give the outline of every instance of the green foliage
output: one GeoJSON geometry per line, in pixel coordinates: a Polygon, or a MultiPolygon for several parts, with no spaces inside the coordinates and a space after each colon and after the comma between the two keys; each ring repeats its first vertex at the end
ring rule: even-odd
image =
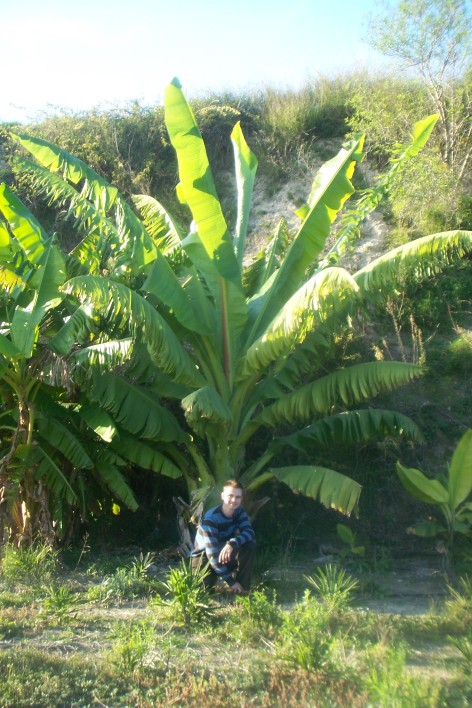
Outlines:
{"type": "Polygon", "coordinates": [[[79,595],[71,589],[69,585],[63,583],[61,584],[52,584],[46,588],[46,597],[43,604],[47,614],[53,616],[62,623],[66,623],[75,617],[80,599],[79,595]]]}
{"type": "Polygon", "coordinates": [[[326,607],[329,615],[342,611],[350,604],[353,594],[359,584],[357,580],[346,573],[344,569],[334,564],[329,563],[324,567],[318,567],[313,575],[305,577],[311,588],[326,607]]]}
{"type": "Polygon", "coordinates": [[[427,706],[437,706],[440,693],[440,688],[438,682],[430,679],[413,678],[408,672],[406,665],[407,650],[404,645],[399,644],[394,647],[388,647],[386,651],[382,651],[373,661],[374,665],[369,676],[365,682],[371,704],[381,706],[385,705],[399,707],[407,705],[417,708],[427,706]]]}
{"type": "Polygon", "coordinates": [[[329,613],[327,608],[309,596],[308,590],[302,601],[298,603],[290,614],[284,616],[284,621],[281,632],[281,641],[279,649],[279,657],[297,667],[310,671],[322,669],[326,670],[333,665],[333,639],[330,633],[328,621],[329,613]]]}
{"type": "Polygon", "coordinates": [[[468,500],[472,491],[472,430],[468,430],[462,437],[456,448],[449,466],[447,477],[442,479],[429,479],[420,470],[412,468],[405,468],[397,461],[397,472],[405,489],[422,501],[437,507],[442,517],[442,524],[429,519],[412,527],[411,532],[423,537],[429,538],[441,535],[445,538],[446,546],[446,554],[452,552],[454,537],[457,533],[468,535],[472,534],[472,503],[468,500]]]}
{"type": "Polygon", "coordinates": [[[190,560],[182,559],[179,566],[168,571],[165,581],[159,582],[159,590],[164,592],[164,597],[156,598],[157,604],[162,604],[170,608],[175,618],[187,626],[203,621],[211,617],[214,611],[210,601],[209,594],[204,584],[205,576],[209,573],[204,564],[194,569],[190,560]]]}
{"type": "MultiPolygon", "coordinates": [[[[418,276],[431,274],[471,248],[470,233],[436,234],[400,248],[353,274],[334,264],[341,253],[340,242],[377,205],[387,186],[390,176],[365,201],[359,200],[329,257],[322,256],[337,216],[355,190],[351,177],[362,156],[363,136],[355,136],[318,171],[306,204],[299,208],[300,227],[290,236],[283,227],[263,252],[249,293],[243,289],[249,210],[257,164],[238,123],[232,131],[237,191],[235,232],[225,218],[198,123],[176,79],[166,88],[165,121],[179,164],[178,196],[192,212],[191,228],[181,226],[159,205],[137,200],[145,215],[141,221],[117,190],[80,159],[42,139],[20,135],[15,138],[40,164],[22,160],[18,168],[28,174],[35,188],[74,219],[85,238],[65,256],[61,281],[48,288],[47,308],[38,308],[36,325],[46,312],[54,322],[46,348],[68,363],[70,379],[81,400],[70,406],[66,389],[59,404],[84,422],[97,445],[79,464],[63,434],[53,437],[44,423],[44,438],[60,441],[62,455],[66,449],[75,472],[93,469],[104,486],[132,507],[137,504],[118,467],[132,463],[174,478],[182,476],[189,491],[211,503],[223,480],[236,475],[252,493],[272,477],[349,515],[356,506],[360,491],[360,483],[319,464],[273,467],[283,448],[329,447],[334,443],[361,442],[379,435],[403,434],[420,441],[420,430],[405,415],[364,406],[371,397],[410,382],[423,373],[423,368],[403,362],[369,362],[335,370],[327,364],[327,355],[368,300],[391,293],[399,271],[412,270],[418,276]],[[251,459],[245,458],[246,446],[266,427],[268,443],[251,459]],[[280,434],[288,422],[299,428],[291,435],[280,434]]],[[[396,150],[392,171],[422,150],[436,122],[435,115],[417,123],[407,143],[396,150]]],[[[69,503],[83,501],[85,482],[77,491],[61,477],[59,464],[50,472],[49,457],[30,461],[48,472],[69,503]]],[[[14,360],[12,335],[21,328],[5,327],[4,353],[14,360]]],[[[6,232],[14,249],[23,237],[9,224],[6,232]]],[[[29,262],[44,243],[35,230],[34,253],[20,256],[29,262]]],[[[32,223],[16,203],[15,209],[30,227],[32,223]]],[[[112,582],[126,586],[126,572],[112,582]]],[[[286,123],[301,121],[301,110],[286,123]]]]}
{"type": "Polygon", "coordinates": [[[149,578],[147,571],[152,562],[152,554],[143,555],[142,552],[139,557],[135,558],[131,563],[125,566],[119,567],[111,574],[106,575],[99,584],[89,588],[88,593],[88,599],[103,604],[108,605],[114,602],[121,602],[135,598],[149,595],[151,591],[155,590],[155,584],[153,580],[149,578]]]}
{"type": "Polygon", "coordinates": [[[283,616],[278,605],[275,591],[261,590],[255,590],[246,596],[236,596],[235,601],[234,628],[236,636],[245,642],[260,642],[261,639],[266,640],[273,639],[278,633],[283,621],[283,616]]]}
{"type": "Polygon", "coordinates": [[[1,566],[1,570],[3,578],[7,584],[33,585],[39,587],[50,582],[57,571],[58,561],[58,552],[52,549],[46,544],[37,544],[30,547],[16,547],[10,544],[5,544],[2,549],[1,566]]]}

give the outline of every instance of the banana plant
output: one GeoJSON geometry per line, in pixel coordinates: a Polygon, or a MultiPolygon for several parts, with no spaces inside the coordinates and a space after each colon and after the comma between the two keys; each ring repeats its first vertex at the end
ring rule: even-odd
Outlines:
{"type": "MultiPolygon", "coordinates": [[[[0,498],[4,503],[1,510],[10,509],[7,522],[11,537],[20,543],[28,543],[37,535],[52,543],[66,533],[71,510],[76,509],[84,516],[90,491],[105,487],[111,495],[135,509],[136,501],[120,469],[126,461],[103,443],[80,413],[80,405],[71,393],[72,384],[67,366],[56,357],[48,345],[69,314],[65,294],[60,289],[66,280],[66,259],[53,239],[48,236],[39,223],[6,185],[0,185],[0,213],[4,218],[0,223],[0,429],[2,433],[0,449],[0,498]]],[[[94,504],[101,494],[95,493],[94,504]]]]}
{"type": "MultiPolygon", "coordinates": [[[[13,136],[39,163],[23,161],[20,166],[52,202],[70,204],[69,211],[86,235],[77,252],[84,268],[91,242],[96,264],[107,262],[107,278],[99,267],[79,271],[60,288],[77,307],[51,343],[56,353],[74,365],[84,396],[134,437],[134,461],[138,465],[185,479],[190,495],[210,503],[227,477],[238,477],[251,493],[272,478],[349,515],[356,506],[361,488],[357,481],[315,463],[321,447],[368,440],[379,435],[403,434],[420,441],[421,433],[413,421],[398,413],[366,405],[377,394],[411,382],[423,373],[422,367],[402,362],[375,361],[329,370],[330,353],[336,338],[350,323],[366,299],[391,290],[398,272],[407,269],[428,272],[472,249],[470,232],[443,233],[405,246],[354,274],[324,261],[323,252],[334,222],[354,190],[351,180],[356,165],[362,157],[363,135],[352,138],[316,175],[296,233],[290,234],[283,220],[265,251],[249,267],[245,262],[250,203],[258,163],[237,123],[231,137],[234,150],[237,218],[233,229],[228,225],[219,202],[201,133],[177,79],[165,89],[166,125],[178,159],[180,183],[177,188],[180,200],[190,208],[191,225],[185,229],[151,198],[136,198],[136,205],[144,210],[142,221],[100,180],[81,161],[43,140],[22,135],[13,136]],[[315,464],[291,464],[294,457],[309,452],[315,464]]],[[[422,147],[437,119],[431,117],[415,131],[404,159],[422,147]]],[[[129,454],[132,442],[123,444],[129,454]]],[[[116,437],[117,452],[123,443],[116,437]]]]}
{"type": "Polygon", "coordinates": [[[399,477],[405,489],[423,502],[436,507],[443,521],[428,519],[411,527],[408,531],[419,536],[429,538],[439,536],[444,537],[448,554],[452,551],[455,534],[472,535],[472,430],[468,429],[462,437],[455,450],[446,475],[436,479],[429,478],[419,470],[415,468],[406,468],[398,461],[396,467],[399,477]]]}

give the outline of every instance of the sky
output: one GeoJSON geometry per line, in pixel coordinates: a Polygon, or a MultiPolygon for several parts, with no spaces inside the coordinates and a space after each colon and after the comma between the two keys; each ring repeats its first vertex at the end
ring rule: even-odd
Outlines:
{"type": "Polygon", "coordinates": [[[85,111],[95,107],[105,109],[137,100],[144,105],[161,104],[164,89],[174,76],[178,77],[189,99],[213,91],[255,91],[267,87],[296,89],[319,76],[334,76],[366,68],[375,69],[382,60],[365,43],[368,15],[378,11],[379,0],[240,0],[233,2],[217,0],[0,0],[1,49],[3,60],[3,79],[0,94],[0,122],[12,121],[29,122],[60,111],[85,111]]]}

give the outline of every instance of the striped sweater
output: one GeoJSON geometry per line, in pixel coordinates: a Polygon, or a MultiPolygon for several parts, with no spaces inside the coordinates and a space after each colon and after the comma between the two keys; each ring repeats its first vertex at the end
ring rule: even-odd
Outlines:
{"type": "Polygon", "coordinates": [[[218,562],[220,551],[228,541],[234,548],[238,548],[248,542],[253,542],[256,538],[248,517],[242,506],[236,509],[232,517],[226,517],[223,513],[221,503],[219,505],[208,510],[203,517],[197,529],[192,556],[197,556],[205,552],[213,571],[227,582],[232,582],[231,572],[226,565],[218,562]]]}

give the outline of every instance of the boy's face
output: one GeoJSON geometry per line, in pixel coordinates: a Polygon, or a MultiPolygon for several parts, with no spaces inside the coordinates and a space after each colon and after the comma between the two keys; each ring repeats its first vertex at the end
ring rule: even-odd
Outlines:
{"type": "Polygon", "coordinates": [[[228,516],[232,516],[234,513],[240,506],[242,502],[243,494],[242,490],[238,488],[228,486],[223,488],[223,490],[221,494],[221,498],[223,502],[223,512],[228,516]]]}

